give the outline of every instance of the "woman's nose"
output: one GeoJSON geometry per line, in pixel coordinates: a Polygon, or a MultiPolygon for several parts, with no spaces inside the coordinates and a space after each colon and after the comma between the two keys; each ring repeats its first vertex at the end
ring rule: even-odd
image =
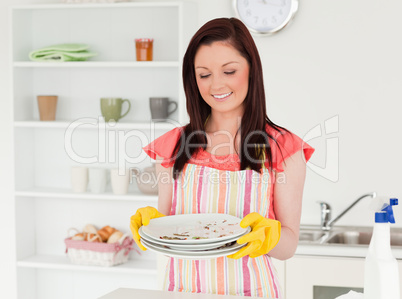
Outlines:
{"type": "Polygon", "coordinates": [[[215,75],[212,77],[211,88],[211,89],[216,90],[218,90],[224,87],[224,78],[221,78],[223,77],[219,75],[215,75]]]}

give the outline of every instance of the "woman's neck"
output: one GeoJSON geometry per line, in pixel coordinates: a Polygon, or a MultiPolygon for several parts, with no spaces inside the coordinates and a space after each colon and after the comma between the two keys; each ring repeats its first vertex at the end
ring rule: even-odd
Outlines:
{"type": "Polygon", "coordinates": [[[237,132],[240,127],[242,116],[237,113],[230,114],[226,113],[221,113],[212,111],[210,116],[205,126],[205,132],[210,133],[223,132],[228,133],[234,136],[237,132]]]}
{"type": "Polygon", "coordinates": [[[233,154],[239,152],[240,144],[240,134],[237,134],[240,127],[242,117],[238,114],[232,113],[230,116],[227,112],[226,114],[220,113],[212,112],[209,118],[206,123],[205,128],[208,138],[208,144],[206,150],[212,154],[217,155],[224,155],[233,154]]]}

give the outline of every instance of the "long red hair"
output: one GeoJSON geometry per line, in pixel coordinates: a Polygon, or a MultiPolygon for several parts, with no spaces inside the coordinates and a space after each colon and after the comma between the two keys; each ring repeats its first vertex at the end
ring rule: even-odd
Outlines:
{"type": "Polygon", "coordinates": [[[242,170],[249,168],[260,172],[262,165],[262,149],[265,149],[265,157],[271,167],[272,155],[269,142],[276,142],[274,137],[269,134],[266,129],[267,125],[279,132],[287,130],[274,124],[268,117],[266,111],[266,102],[261,61],[257,48],[249,31],[241,21],[235,18],[218,18],[208,22],[199,29],[192,38],[184,55],[182,73],[183,82],[186,99],[186,106],[190,121],[184,128],[175,148],[174,167],[173,175],[175,179],[195,152],[201,148],[206,149],[207,141],[204,125],[211,112],[211,108],[202,98],[197,85],[194,66],[194,59],[198,49],[202,45],[209,45],[217,41],[223,41],[228,43],[236,49],[249,63],[249,84],[248,93],[244,101],[244,113],[239,130],[241,140],[238,154],[240,158],[242,170]]]}

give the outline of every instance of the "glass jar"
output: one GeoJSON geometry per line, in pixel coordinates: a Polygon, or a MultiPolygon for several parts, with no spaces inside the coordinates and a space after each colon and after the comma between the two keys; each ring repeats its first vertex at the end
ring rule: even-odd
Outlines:
{"type": "Polygon", "coordinates": [[[136,55],[137,61],[152,61],[153,59],[153,39],[151,38],[138,38],[140,39],[135,39],[136,49],[136,55]]]}

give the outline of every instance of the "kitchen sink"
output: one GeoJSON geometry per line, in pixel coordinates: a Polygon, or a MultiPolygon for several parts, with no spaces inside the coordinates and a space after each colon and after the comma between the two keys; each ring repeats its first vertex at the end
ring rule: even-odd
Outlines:
{"type": "MultiPolygon", "coordinates": [[[[335,244],[356,245],[369,245],[372,236],[372,232],[362,231],[346,231],[335,234],[327,239],[326,243],[331,244],[335,244]]],[[[391,242],[391,246],[402,246],[402,232],[397,232],[391,231],[390,236],[391,242]]]]}
{"type": "Polygon", "coordinates": [[[333,234],[330,238],[327,239],[326,243],[331,244],[335,244],[356,245],[369,245],[371,239],[372,233],[373,232],[352,231],[344,231],[346,232],[341,232],[333,234]]]}
{"type": "Polygon", "coordinates": [[[301,229],[299,235],[299,242],[314,242],[318,241],[326,235],[326,232],[323,231],[318,229],[301,229]]]}
{"type": "MultiPolygon", "coordinates": [[[[329,231],[324,231],[318,226],[303,226],[300,228],[299,239],[299,244],[318,244],[353,246],[368,246],[370,243],[372,235],[372,227],[334,227],[329,231]]],[[[391,240],[391,247],[402,247],[402,228],[391,228],[390,236],[391,240]]]]}

